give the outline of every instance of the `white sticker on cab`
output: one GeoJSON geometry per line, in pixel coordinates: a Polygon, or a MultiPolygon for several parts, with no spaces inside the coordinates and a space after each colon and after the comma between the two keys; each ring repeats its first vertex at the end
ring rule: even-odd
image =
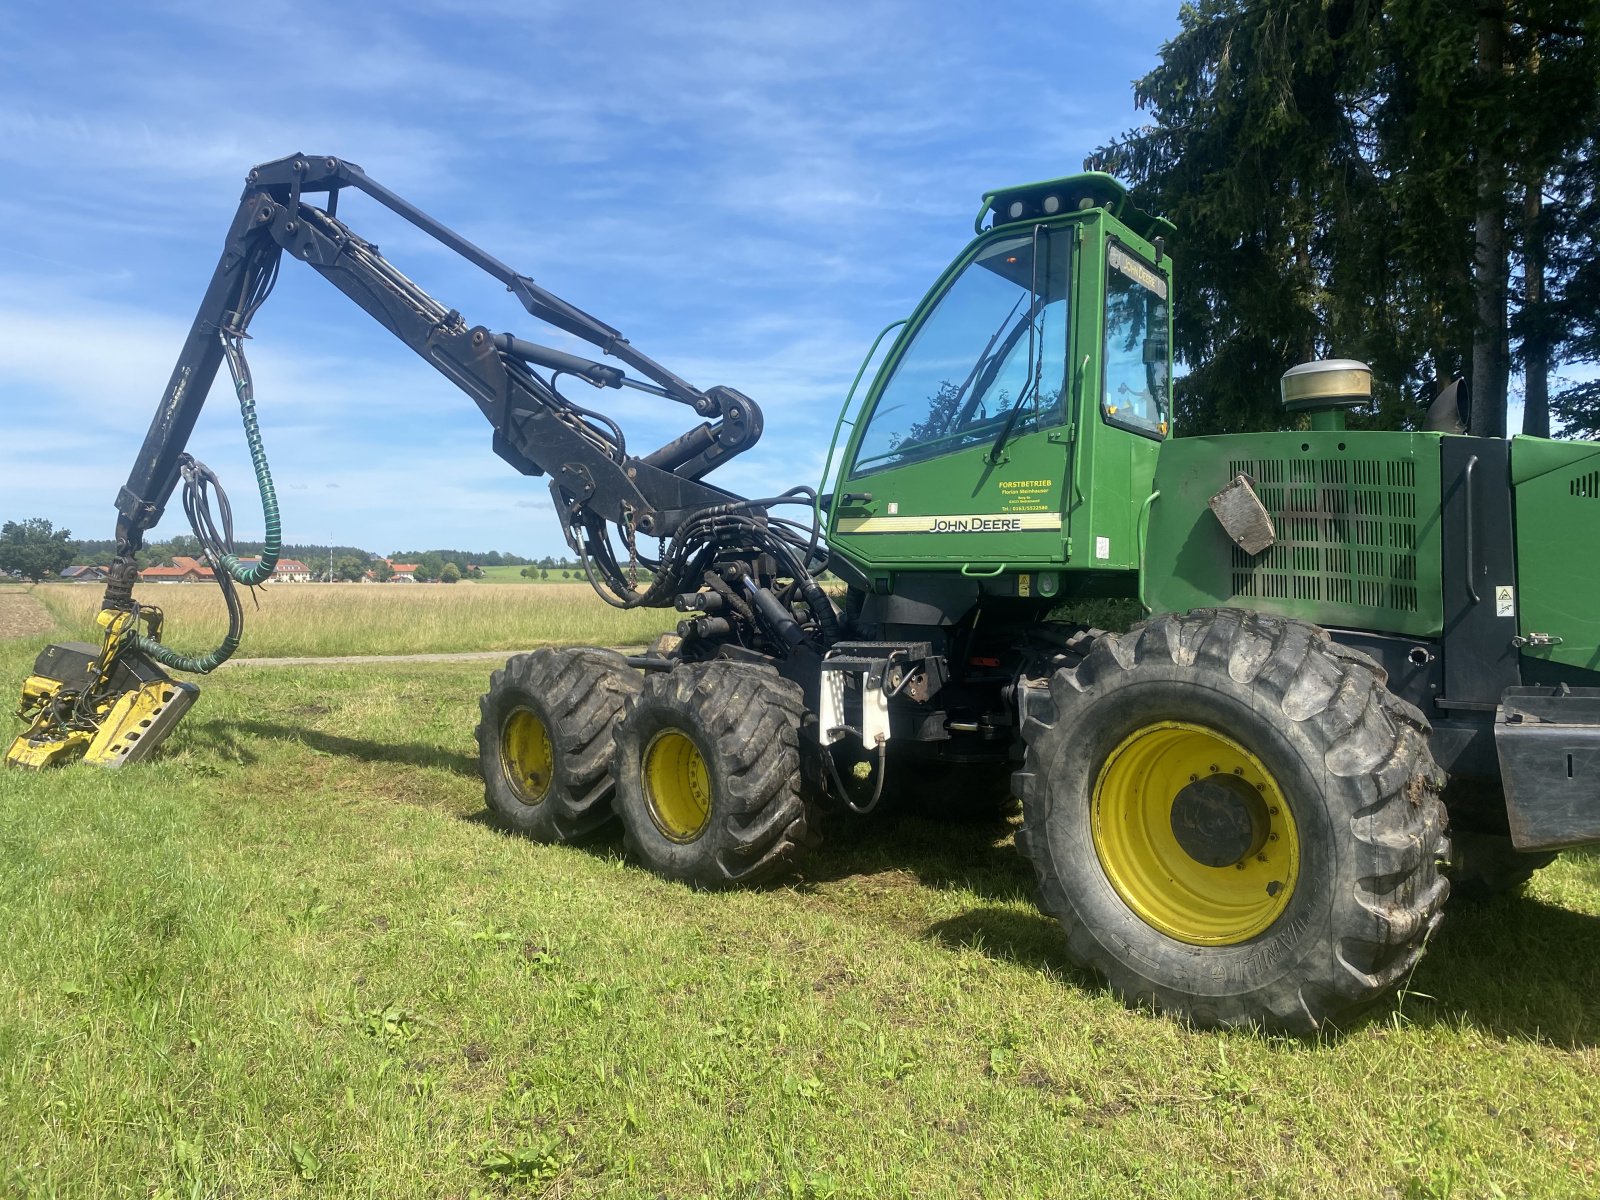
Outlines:
{"type": "Polygon", "coordinates": [[[1108,560],[1110,557],[1110,541],[1108,537],[1103,537],[1097,536],[1095,539],[1095,557],[1099,560],[1108,560]]]}

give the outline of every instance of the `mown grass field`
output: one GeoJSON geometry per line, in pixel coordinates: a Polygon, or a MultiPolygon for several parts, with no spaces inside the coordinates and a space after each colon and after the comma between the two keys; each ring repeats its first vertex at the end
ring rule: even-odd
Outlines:
{"type": "MultiPolygon", "coordinates": [[[[324,656],[515,649],[582,642],[609,645],[641,644],[674,627],[680,615],[670,610],[618,610],[603,603],[586,582],[537,586],[413,584],[270,584],[256,591],[257,604],[245,594],[246,632],[238,657],[324,656]]],[[[216,646],[227,626],[226,614],[218,588],[207,583],[141,586],[137,599],[163,609],[167,622],[164,640],[190,653],[216,646]]],[[[75,638],[90,638],[102,595],[100,586],[52,583],[31,591],[75,638]]]]}
{"type": "MultiPolygon", "coordinates": [[[[752,894],[700,895],[644,874],[605,841],[590,849],[542,847],[502,833],[484,819],[472,734],[482,663],[276,668],[244,664],[215,677],[158,762],[120,772],[0,773],[0,1194],[33,1197],[445,1197],[1588,1196],[1600,1193],[1600,858],[1569,853],[1520,896],[1453,912],[1402,1000],[1347,1036],[1316,1043],[1192,1032],[1121,1008],[1064,965],[1054,925],[1038,913],[1008,825],[950,826],[900,814],[837,830],[796,880],[752,894]]],[[[0,685],[14,687],[47,633],[0,640],[0,685]]]]}

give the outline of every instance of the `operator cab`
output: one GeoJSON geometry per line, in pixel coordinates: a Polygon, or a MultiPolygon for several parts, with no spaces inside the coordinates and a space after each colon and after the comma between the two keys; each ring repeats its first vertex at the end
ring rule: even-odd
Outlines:
{"type": "Polygon", "coordinates": [[[918,589],[908,573],[950,572],[982,580],[985,595],[1067,595],[1083,585],[1105,592],[1130,588],[1139,562],[1135,525],[1150,488],[1157,451],[1171,429],[1170,261],[1163,251],[1170,224],[1136,210],[1122,185],[1105,174],[1093,173],[986,193],[975,227],[977,236],[947,270],[905,324],[872,384],[852,425],[829,516],[829,540],[853,584],[878,594],[918,589]]]}

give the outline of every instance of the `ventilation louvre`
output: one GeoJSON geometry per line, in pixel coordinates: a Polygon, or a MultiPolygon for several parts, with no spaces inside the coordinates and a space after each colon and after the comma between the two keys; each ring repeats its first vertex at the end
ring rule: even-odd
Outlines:
{"type": "MultiPolygon", "coordinates": [[[[1234,598],[1302,601],[1381,611],[1418,612],[1416,464],[1411,459],[1340,458],[1270,458],[1235,460],[1228,464],[1229,480],[1240,473],[1250,477],[1277,530],[1278,541],[1256,557],[1232,546],[1231,583],[1234,598]]],[[[1573,483],[1573,494],[1600,498],[1599,470],[1573,483]]]]}

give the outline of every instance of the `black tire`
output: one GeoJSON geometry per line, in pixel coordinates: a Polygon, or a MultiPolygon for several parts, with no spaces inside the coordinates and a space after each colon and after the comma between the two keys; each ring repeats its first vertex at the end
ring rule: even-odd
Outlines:
{"type": "Polygon", "coordinates": [[[1515,848],[1508,835],[1454,830],[1451,836],[1451,859],[1448,870],[1453,897],[1469,901],[1482,901],[1517,890],[1529,881],[1535,872],[1557,859],[1557,852],[1521,852],[1515,848]]]}
{"type": "Polygon", "coordinates": [[[710,890],[749,885],[772,878],[817,843],[816,822],[802,795],[798,740],[805,712],[802,690],[769,667],[750,664],[682,665],[668,672],[650,674],[617,728],[613,768],[617,784],[616,807],[624,825],[626,846],[656,874],[710,890]],[[683,767],[684,789],[675,791],[673,762],[692,762],[697,754],[699,767],[683,767]]]}
{"type": "Polygon", "coordinates": [[[613,727],[629,699],[639,692],[640,676],[617,653],[596,648],[544,649],[514,656],[491,676],[489,691],[480,698],[481,721],[476,731],[487,806],[502,823],[541,842],[558,843],[583,839],[601,830],[613,818],[610,769],[613,727]],[[542,733],[541,754],[517,749],[537,743],[542,733]]]}
{"type": "MultiPolygon", "coordinates": [[[[1350,1019],[1405,980],[1437,925],[1449,887],[1438,866],[1449,855],[1441,775],[1429,754],[1427,721],[1415,708],[1391,695],[1378,665],[1307,624],[1235,610],[1205,610],[1156,618],[1130,632],[1098,638],[1080,664],[1057,671],[1025,720],[1026,760],[1015,781],[1025,811],[1018,846],[1035,866],[1042,906],[1062,922],[1073,960],[1102,974],[1124,1002],[1165,1010],[1198,1026],[1255,1027],[1305,1034],[1350,1019]],[[1138,789],[1155,775],[1113,775],[1107,764],[1144,737],[1186,736],[1231,738],[1272,787],[1255,793],[1282,798],[1267,830],[1240,836],[1285,838],[1278,848],[1259,841],[1236,861],[1203,866],[1193,875],[1213,888],[1231,878],[1206,872],[1249,868],[1292,843],[1299,849],[1289,884],[1268,882],[1263,893],[1281,907],[1209,944],[1161,930],[1123,898],[1097,850],[1094,812],[1102,779],[1133,779],[1131,803],[1159,815],[1165,802],[1138,789]]],[[[1236,785],[1218,773],[1201,784],[1236,785]]],[[[1173,885],[1153,873],[1156,891],[1173,885]]]]}

